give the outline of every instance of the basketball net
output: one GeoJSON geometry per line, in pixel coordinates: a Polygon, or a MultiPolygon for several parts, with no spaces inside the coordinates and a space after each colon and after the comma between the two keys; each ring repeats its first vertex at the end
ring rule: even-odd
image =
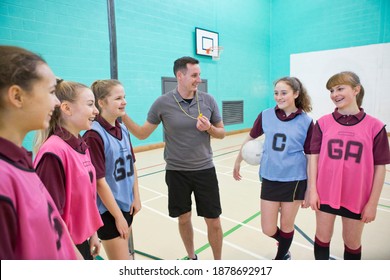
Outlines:
{"type": "Polygon", "coordinates": [[[205,50],[206,52],[206,54],[211,54],[212,58],[212,59],[216,61],[220,59],[220,56],[223,51],[224,48],[221,46],[214,46],[216,47],[211,47],[205,50]]]}

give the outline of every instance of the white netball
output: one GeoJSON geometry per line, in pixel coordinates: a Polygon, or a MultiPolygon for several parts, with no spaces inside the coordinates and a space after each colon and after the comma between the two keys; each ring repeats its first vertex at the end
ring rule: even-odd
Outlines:
{"type": "Polygon", "coordinates": [[[247,163],[251,165],[260,165],[261,158],[263,153],[263,141],[259,139],[253,139],[255,140],[251,140],[244,144],[242,148],[242,154],[243,160],[247,163]]]}

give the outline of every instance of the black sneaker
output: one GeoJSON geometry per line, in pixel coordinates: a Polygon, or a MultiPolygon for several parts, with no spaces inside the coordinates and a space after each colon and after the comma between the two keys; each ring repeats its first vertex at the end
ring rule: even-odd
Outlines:
{"type": "Polygon", "coordinates": [[[185,260],[198,260],[198,257],[195,253],[195,258],[191,258],[187,256],[183,259],[185,260]]]}

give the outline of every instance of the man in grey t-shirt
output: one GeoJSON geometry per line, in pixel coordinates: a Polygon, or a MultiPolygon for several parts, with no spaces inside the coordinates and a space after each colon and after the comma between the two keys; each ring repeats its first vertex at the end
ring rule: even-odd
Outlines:
{"type": "Polygon", "coordinates": [[[179,231],[189,258],[196,260],[197,256],[194,249],[193,230],[191,219],[191,194],[194,193],[198,216],[204,217],[208,230],[208,237],[213,253],[214,259],[221,259],[223,234],[220,219],[221,209],[218,182],[212,158],[212,151],[210,143],[210,136],[221,139],[225,138],[225,130],[219,109],[214,98],[205,92],[198,91],[198,86],[201,82],[199,61],[191,57],[183,57],[175,60],[173,69],[177,80],[177,88],[157,98],[149,110],[147,120],[141,127],[128,116],[123,117],[123,121],[133,135],[140,139],[147,139],[162,121],[165,135],[165,141],[164,158],[166,162],[166,181],[168,188],[168,202],[169,216],[179,218],[179,231]]]}

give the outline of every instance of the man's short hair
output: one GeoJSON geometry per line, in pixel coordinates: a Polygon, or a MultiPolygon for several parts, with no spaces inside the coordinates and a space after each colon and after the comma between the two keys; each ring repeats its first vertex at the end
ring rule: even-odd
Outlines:
{"type": "Polygon", "coordinates": [[[182,57],[176,60],[175,59],[173,70],[175,77],[178,71],[182,71],[183,73],[187,73],[185,72],[187,69],[187,65],[188,63],[193,64],[199,64],[199,61],[196,59],[192,57],[184,56],[186,57],[182,57]]]}

